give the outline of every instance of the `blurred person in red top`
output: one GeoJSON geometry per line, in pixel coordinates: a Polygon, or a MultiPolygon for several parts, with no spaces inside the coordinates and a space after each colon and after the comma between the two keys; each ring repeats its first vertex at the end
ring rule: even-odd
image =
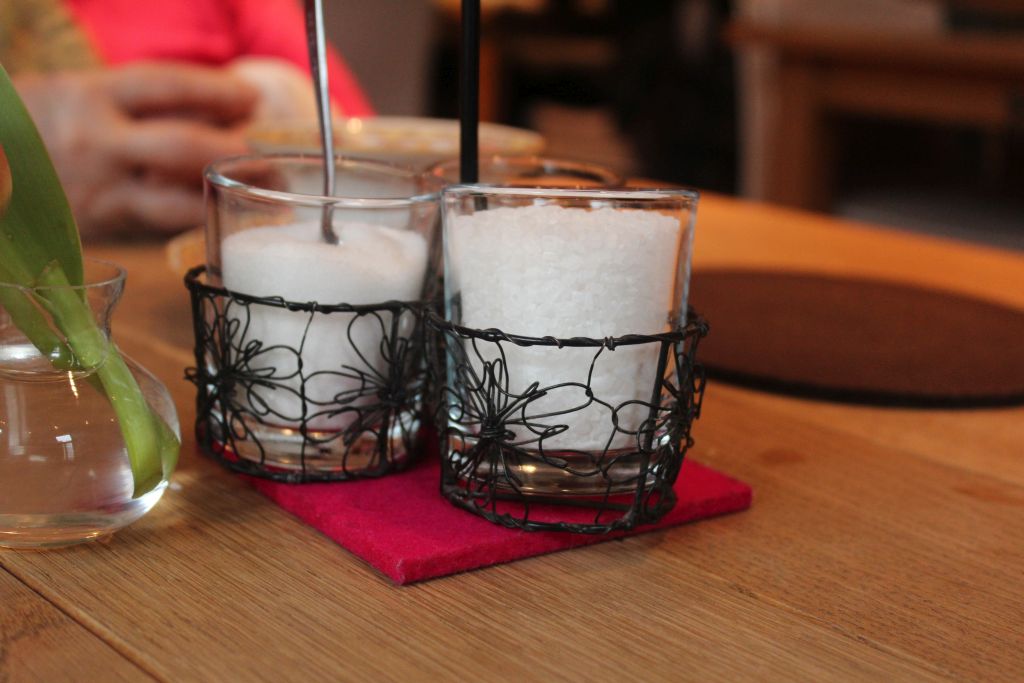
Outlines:
{"type": "MultiPolygon", "coordinates": [[[[303,13],[297,0],[3,0],[0,4],[0,59],[11,74],[50,151],[84,236],[121,234],[139,230],[173,232],[200,224],[203,217],[201,169],[215,158],[246,152],[243,129],[255,121],[315,118],[315,106],[308,71],[303,13]]],[[[334,53],[330,57],[331,91],[336,113],[352,116],[372,115],[372,108],[345,63],[334,53]]]]}

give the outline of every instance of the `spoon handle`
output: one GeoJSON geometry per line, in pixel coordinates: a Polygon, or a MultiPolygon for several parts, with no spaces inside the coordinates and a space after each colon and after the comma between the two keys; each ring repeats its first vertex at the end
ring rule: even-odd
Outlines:
{"type": "MultiPolygon", "coordinates": [[[[322,0],[305,0],[306,35],[312,77],[316,99],[323,156],[324,181],[322,194],[326,197],[333,196],[335,191],[335,176],[333,123],[331,109],[322,4],[322,0]]],[[[321,220],[321,230],[324,241],[331,244],[337,244],[339,240],[333,229],[332,222],[333,206],[327,203],[323,209],[321,220]]]]}

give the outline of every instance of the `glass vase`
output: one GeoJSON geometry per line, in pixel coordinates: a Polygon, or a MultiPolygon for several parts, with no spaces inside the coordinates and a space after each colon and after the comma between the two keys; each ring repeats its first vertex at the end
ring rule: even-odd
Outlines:
{"type": "Polygon", "coordinates": [[[125,271],[112,264],[87,260],[84,285],[28,288],[0,282],[0,547],[37,548],[65,546],[105,537],[140,518],[160,500],[176,457],[180,435],[176,411],[166,387],[144,368],[120,354],[110,339],[110,316],[124,289],[125,271]],[[135,480],[130,457],[157,464],[145,482],[135,480]],[[138,450],[130,454],[124,433],[138,450]]]}

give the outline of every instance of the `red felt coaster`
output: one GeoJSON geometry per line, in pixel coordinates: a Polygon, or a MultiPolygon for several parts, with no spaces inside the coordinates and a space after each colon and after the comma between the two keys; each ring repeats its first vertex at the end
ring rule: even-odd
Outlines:
{"type": "Polygon", "coordinates": [[[455,507],[439,495],[439,462],[434,458],[397,475],[342,483],[288,485],[262,479],[250,479],[254,486],[270,499],[366,561],[400,585],[626,536],[749,508],[753,491],[748,485],[687,459],[675,487],[679,499],[677,504],[659,523],[628,532],[599,536],[551,532],[527,532],[503,528],[455,507]]]}

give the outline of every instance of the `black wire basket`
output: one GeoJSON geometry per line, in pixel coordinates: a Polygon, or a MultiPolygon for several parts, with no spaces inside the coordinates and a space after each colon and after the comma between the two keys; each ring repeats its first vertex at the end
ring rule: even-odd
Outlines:
{"type": "Polygon", "coordinates": [[[332,481],[381,476],[407,467],[418,454],[426,381],[424,328],[421,302],[391,302],[369,305],[325,304],[246,295],[207,283],[205,266],[190,269],[184,280],[191,296],[196,364],[186,375],[197,387],[196,435],[202,450],[232,470],[284,482],[332,481]],[[310,368],[305,354],[313,328],[329,324],[348,359],[327,370],[310,368]],[[294,339],[260,339],[258,321],[284,315],[299,332],[294,339]]]}
{"type": "Polygon", "coordinates": [[[696,360],[698,343],[708,333],[708,324],[691,310],[685,324],[666,334],[625,336],[601,339],[516,336],[496,329],[474,329],[458,326],[431,312],[427,313],[428,336],[432,338],[431,372],[438,378],[436,411],[442,462],[442,494],[454,504],[498,524],[519,529],[604,534],[658,521],[676,502],[674,487],[687,449],[692,445],[691,428],[700,411],[706,375],[696,360]],[[645,398],[611,402],[601,396],[599,377],[606,363],[614,361],[615,353],[647,353],[655,366],[645,398]],[[578,378],[552,384],[549,377],[532,375],[522,350],[544,348],[548,366],[559,358],[550,354],[587,353],[578,378]],[[604,421],[608,437],[602,447],[575,448],[566,445],[584,410],[604,421]],[[571,399],[550,403],[558,395],[571,395],[571,399]]]}

